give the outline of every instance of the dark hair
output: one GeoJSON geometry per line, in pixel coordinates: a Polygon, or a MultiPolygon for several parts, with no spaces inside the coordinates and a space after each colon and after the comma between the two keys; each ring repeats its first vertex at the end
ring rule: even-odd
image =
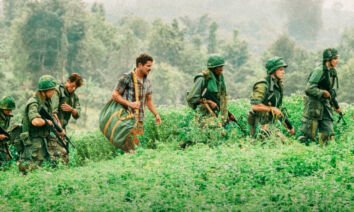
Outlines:
{"type": "Polygon", "coordinates": [[[81,87],[83,84],[83,80],[81,76],[77,73],[73,73],[68,77],[68,81],[72,82],[71,83],[75,82],[76,83],[76,87],[81,87]]]}
{"type": "Polygon", "coordinates": [[[144,65],[149,61],[153,62],[153,58],[149,55],[145,53],[143,53],[137,57],[136,60],[136,67],[137,67],[139,63],[143,65],[144,65]]]}

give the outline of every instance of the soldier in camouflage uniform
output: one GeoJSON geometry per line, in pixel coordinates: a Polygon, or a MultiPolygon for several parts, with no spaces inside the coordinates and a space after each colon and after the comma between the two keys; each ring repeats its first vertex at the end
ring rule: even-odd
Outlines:
{"type": "MultiPolygon", "coordinates": [[[[13,98],[9,96],[4,96],[0,101],[0,127],[6,131],[7,131],[10,125],[10,120],[13,115],[12,114],[12,110],[14,110],[16,106],[15,107],[15,102],[13,98]]],[[[4,134],[0,134],[0,165],[4,162],[10,160],[11,156],[8,147],[8,142],[10,138],[9,138],[4,134]]]]}
{"type": "Polygon", "coordinates": [[[75,118],[73,119],[78,119],[80,116],[80,111],[81,111],[79,98],[78,97],[75,92],[77,88],[81,87],[83,83],[83,80],[79,74],[75,73],[74,73],[69,76],[69,77],[65,83],[66,84],[61,84],[57,86],[56,91],[57,89],[57,93],[53,96],[52,100],[54,105],[54,110],[57,111],[57,114],[63,129],[66,129],[67,124],[68,124],[71,117],[75,118]]]}
{"type": "Polygon", "coordinates": [[[305,91],[306,95],[304,99],[304,109],[302,123],[302,131],[303,135],[299,138],[301,141],[314,140],[316,139],[317,130],[320,134],[319,139],[320,143],[327,142],[332,139],[334,135],[333,124],[333,107],[337,113],[341,113],[341,109],[336,99],[335,83],[338,89],[338,80],[336,68],[339,61],[338,52],[335,48],[329,48],[324,50],[323,55],[323,64],[312,71],[308,79],[305,91]]]}
{"type": "Polygon", "coordinates": [[[51,98],[54,94],[57,83],[53,77],[49,75],[43,75],[39,80],[37,92],[30,98],[26,104],[22,122],[23,124],[23,132],[20,136],[24,144],[24,151],[20,158],[20,162],[19,169],[24,173],[41,165],[45,161],[53,162],[54,166],[57,160],[62,157],[62,154],[66,154],[65,149],[58,146],[57,139],[51,133],[51,131],[48,125],[54,125],[50,120],[43,119],[38,111],[42,108],[51,114],[53,110],[52,105],[51,98]]]}
{"type": "MultiPolygon", "coordinates": [[[[207,66],[208,69],[203,71],[194,77],[194,84],[191,90],[187,95],[187,100],[188,104],[192,109],[196,110],[198,115],[201,117],[208,118],[207,120],[212,121],[217,119],[209,119],[211,117],[218,118],[216,117],[221,117],[223,124],[227,121],[228,116],[227,103],[227,98],[226,87],[223,74],[223,67],[225,64],[224,58],[221,55],[213,54],[208,57],[207,66]]],[[[221,127],[221,122],[217,124],[221,127]]]]}
{"type": "MultiPolygon", "coordinates": [[[[284,115],[281,110],[283,98],[283,84],[282,80],[284,76],[287,65],[284,60],[280,57],[273,57],[267,61],[265,67],[266,67],[267,75],[265,79],[259,81],[254,84],[252,93],[251,98],[251,110],[248,116],[248,122],[250,126],[250,134],[252,137],[256,136],[256,127],[259,122],[261,125],[261,132],[266,136],[270,135],[269,124],[275,123],[278,119],[282,119],[284,115]]],[[[294,135],[295,129],[289,124],[284,124],[290,134],[294,135]]]]}

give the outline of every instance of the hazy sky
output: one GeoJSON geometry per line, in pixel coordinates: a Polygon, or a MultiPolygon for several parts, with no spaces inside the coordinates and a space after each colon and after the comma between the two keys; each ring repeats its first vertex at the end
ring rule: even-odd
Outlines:
{"type": "MultiPolygon", "coordinates": [[[[324,0],[324,7],[326,8],[331,7],[335,4],[337,3],[340,7],[341,4],[341,9],[345,10],[349,10],[354,11],[354,0],[324,0]]],[[[145,0],[83,0],[86,2],[90,3],[97,2],[112,3],[123,2],[126,4],[133,4],[139,1],[143,2],[145,0]]],[[[177,0],[160,0],[163,1],[168,1],[172,2],[175,1],[179,1],[177,0]]],[[[219,0],[219,2],[222,2],[222,0],[219,0]]],[[[253,0],[249,0],[247,1],[251,1],[253,0]]],[[[294,0],[290,0],[292,1],[294,0]]]]}
{"type": "Polygon", "coordinates": [[[337,3],[338,5],[338,3],[342,5],[342,9],[345,10],[349,10],[354,11],[354,0],[325,0],[324,3],[324,7],[331,7],[335,4],[337,3]]]}

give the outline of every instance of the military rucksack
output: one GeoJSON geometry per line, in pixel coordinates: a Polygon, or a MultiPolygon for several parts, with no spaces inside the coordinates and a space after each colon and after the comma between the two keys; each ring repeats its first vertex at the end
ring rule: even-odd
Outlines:
{"type": "MultiPolygon", "coordinates": [[[[202,89],[202,94],[207,88],[208,82],[210,78],[209,74],[209,70],[205,70],[203,71],[194,77],[194,84],[199,77],[204,77],[204,79],[202,89]]],[[[186,99],[187,99],[188,106],[194,110],[197,108],[197,104],[194,104],[190,102],[190,101],[192,97],[193,96],[189,96],[190,92],[191,91],[187,91],[187,95],[186,99]]]]}

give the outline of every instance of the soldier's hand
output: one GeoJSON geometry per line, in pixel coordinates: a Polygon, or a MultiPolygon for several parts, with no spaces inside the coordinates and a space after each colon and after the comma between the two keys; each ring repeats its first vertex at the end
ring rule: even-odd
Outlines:
{"type": "Polygon", "coordinates": [[[155,119],[157,125],[160,125],[162,121],[161,122],[161,118],[159,114],[156,114],[155,119]]]}
{"type": "Polygon", "coordinates": [[[133,108],[134,109],[139,109],[140,107],[140,102],[139,101],[137,102],[131,102],[129,103],[129,107],[133,108]]]}
{"type": "Polygon", "coordinates": [[[235,116],[231,113],[229,113],[228,116],[229,120],[233,121],[236,120],[235,116]]]}
{"type": "Polygon", "coordinates": [[[216,108],[217,106],[217,104],[211,100],[208,100],[208,103],[212,109],[216,108]]]}
{"type": "Polygon", "coordinates": [[[338,108],[334,110],[339,114],[343,112],[342,111],[341,108],[338,108]]]}
{"type": "Polygon", "coordinates": [[[46,122],[49,124],[47,125],[54,126],[53,122],[50,120],[46,119],[46,122]]]}
{"type": "Polygon", "coordinates": [[[324,90],[322,96],[325,98],[331,98],[331,97],[330,93],[326,90],[324,90]]]}
{"type": "Polygon", "coordinates": [[[73,108],[69,105],[65,103],[61,105],[61,109],[66,112],[72,112],[73,110],[73,108]]]}
{"type": "Polygon", "coordinates": [[[63,138],[65,137],[66,133],[64,129],[63,130],[62,132],[58,132],[59,136],[63,138]]]}
{"type": "Polygon", "coordinates": [[[271,107],[271,112],[275,115],[279,117],[283,117],[283,115],[280,109],[276,107],[271,107]]]}
{"type": "Polygon", "coordinates": [[[295,133],[295,128],[294,127],[291,129],[287,131],[292,135],[296,134],[295,133]]]}
{"type": "Polygon", "coordinates": [[[0,140],[3,140],[9,137],[5,136],[7,135],[2,134],[0,134],[0,140]]]}

